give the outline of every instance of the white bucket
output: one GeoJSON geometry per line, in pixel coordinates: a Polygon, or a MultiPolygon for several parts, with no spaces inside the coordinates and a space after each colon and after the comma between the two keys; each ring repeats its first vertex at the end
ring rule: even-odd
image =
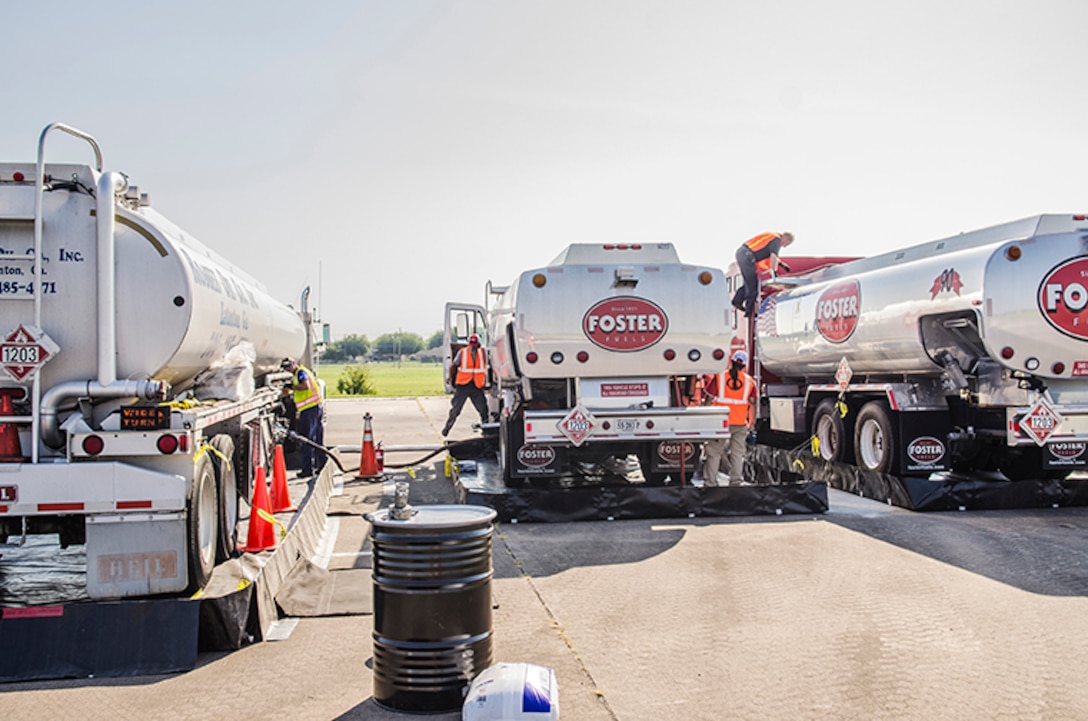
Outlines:
{"type": "Polygon", "coordinates": [[[558,689],[553,669],[525,663],[510,664],[500,663],[485,669],[471,682],[462,710],[462,721],[559,721],[558,689]]]}

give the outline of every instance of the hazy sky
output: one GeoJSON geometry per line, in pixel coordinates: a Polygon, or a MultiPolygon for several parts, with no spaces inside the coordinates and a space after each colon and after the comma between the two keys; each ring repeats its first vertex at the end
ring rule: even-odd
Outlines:
{"type": "MultiPolygon", "coordinates": [[[[765,230],[792,230],[795,254],[867,255],[1044,212],[1088,212],[1088,86],[1084,53],[1088,6],[1083,0],[736,1],[732,0],[397,0],[305,3],[280,1],[11,2],[0,5],[4,60],[0,67],[0,160],[33,160],[41,128],[57,120],[91,132],[102,145],[107,168],[126,172],[160,212],[265,283],[273,295],[294,305],[307,284],[334,336],[407,330],[426,336],[440,327],[445,300],[482,302],[485,283],[507,284],[523,269],[547,263],[571,242],[671,240],[686,261],[726,267],[741,241],[765,230]]],[[[49,141],[48,161],[91,161],[87,146],[59,135],[49,141]]]]}

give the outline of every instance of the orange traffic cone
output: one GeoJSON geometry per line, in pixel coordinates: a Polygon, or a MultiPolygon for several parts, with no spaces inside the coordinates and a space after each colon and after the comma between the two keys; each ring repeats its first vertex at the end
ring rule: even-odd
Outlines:
{"type": "MultiPolygon", "coordinates": [[[[0,423],[0,462],[13,462],[18,463],[24,461],[17,426],[13,423],[0,423]]],[[[21,397],[26,394],[21,389],[10,388],[0,390],[0,416],[14,416],[13,396],[17,395],[21,397]]]]}
{"type": "Polygon", "coordinates": [[[258,466],[255,476],[254,487],[246,544],[239,549],[245,552],[255,553],[275,548],[277,544],[275,529],[272,522],[268,520],[265,516],[271,517],[271,513],[265,473],[263,466],[258,466]]]}
{"type": "Polygon", "coordinates": [[[277,444],[275,448],[273,468],[273,479],[270,498],[271,512],[278,513],[298,510],[296,506],[292,505],[286,477],[286,466],[283,448],[281,444],[277,444]]]}
{"type": "Polygon", "coordinates": [[[364,425],[361,456],[359,472],[356,478],[363,479],[381,478],[382,472],[378,467],[371,423],[372,416],[367,412],[364,416],[364,425]]]}

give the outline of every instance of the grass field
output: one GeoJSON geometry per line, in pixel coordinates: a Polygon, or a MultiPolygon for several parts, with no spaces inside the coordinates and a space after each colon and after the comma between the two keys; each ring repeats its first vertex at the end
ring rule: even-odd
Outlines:
{"type": "MultiPolygon", "coordinates": [[[[430,396],[445,395],[441,363],[422,363],[413,361],[371,363],[362,364],[367,370],[370,382],[376,391],[375,395],[382,397],[430,396]]],[[[317,368],[317,374],[326,382],[326,392],[328,397],[347,397],[337,389],[338,381],[346,368],[346,364],[323,364],[317,368]]]]}

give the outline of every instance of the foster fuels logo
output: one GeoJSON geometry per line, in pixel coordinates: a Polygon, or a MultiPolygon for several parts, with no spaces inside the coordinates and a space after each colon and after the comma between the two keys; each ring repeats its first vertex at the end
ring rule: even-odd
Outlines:
{"type": "Polygon", "coordinates": [[[624,352],[637,351],[650,347],[661,340],[668,328],[668,319],[664,311],[651,301],[636,297],[627,296],[606,299],[597,303],[588,310],[583,319],[583,330],[588,339],[596,345],[609,350],[624,352]]]}
{"type": "Polygon", "coordinates": [[[908,457],[915,463],[922,466],[928,466],[937,463],[944,457],[946,450],[944,445],[939,439],[929,436],[916,438],[908,445],[907,452],[908,457]]]}
{"type": "Polygon", "coordinates": [[[529,444],[521,447],[517,453],[517,458],[519,462],[525,466],[535,468],[542,468],[547,466],[555,460],[556,456],[554,449],[550,446],[529,444]]]}
{"type": "Polygon", "coordinates": [[[1039,286],[1038,305],[1043,315],[1050,324],[1061,332],[1078,339],[1088,340],[1088,315],[1085,311],[1088,306],[1088,289],[1085,285],[1088,280],[1088,257],[1080,257],[1063,262],[1051,270],[1044,278],[1039,286]]]}
{"type": "Polygon", "coordinates": [[[841,343],[848,339],[856,328],[859,316],[860,300],[860,286],[857,280],[849,280],[832,286],[824,291],[817,302],[816,309],[816,326],[821,335],[833,343],[841,343]]]}

